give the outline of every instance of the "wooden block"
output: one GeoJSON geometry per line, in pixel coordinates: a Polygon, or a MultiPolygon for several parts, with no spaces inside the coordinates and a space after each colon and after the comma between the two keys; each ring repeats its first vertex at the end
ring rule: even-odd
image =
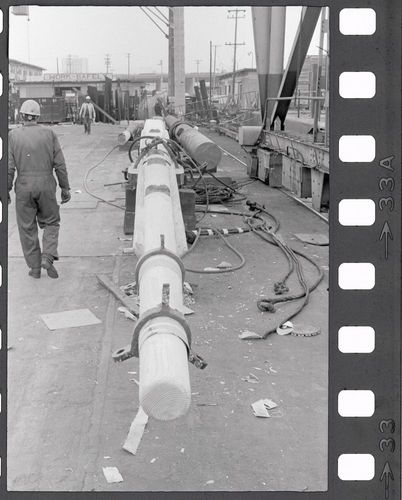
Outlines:
{"type": "Polygon", "coordinates": [[[312,205],[314,209],[320,212],[323,205],[329,205],[329,175],[319,171],[314,168],[311,172],[311,178],[312,200],[312,205]]]}
{"type": "Polygon", "coordinates": [[[185,188],[179,190],[181,208],[184,222],[186,231],[194,230],[196,226],[195,203],[196,196],[194,191],[190,189],[183,189],[185,188]]]}
{"type": "Polygon", "coordinates": [[[270,158],[269,177],[269,185],[272,187],[282,187],[282,162],[283,156],[278,153],[272,153],[270,158]]]}
{"type": "Polygon", "coordinates": [[[282,155],[279,153],[262,149],[259,149],[257,153],[258,159],[258,177],[261,181],[266,183],[273,187],[282,187],[282,155]]]}
{"type": "Polygon", "coordinates": [[[287,189],[291,191],[301,198],[311,197],[311,169],[304,167],[298,162],[283,155],[282,172],[282,185],[287,189]]]}
{"type": "Polygon", "coordinates": [[[263,182],[267,184],[269,183],[269,166],[260,162],[259,161],[258,168],[258,179],[263,182]]]}
{"type": "Polygon", "coordinates": [[[258,171],[258,159],[255,150],[254,150],[250,153],[251,157],[251,162],[247,162],[247,174],[250,178],[254,178],[257,177],[258,171]]]}
{"type": "Polygon", "coordinates": [[[136,204],[136,189],[126,185],[126,192],[125,190],[126,195],[125,202],[126,200],[124,219],[124,234],[128,235],[132,235],[134,231],[135,210],[136,204]]]}
{"type": "Polygon", "coordinates": [[[135,212],[131,212],[125,211],[124,218],[124,225],[123,230],[125,235],[132,235],[134,232],[134,228],[135,212]]]}
{"type": "Polygon", "coordinates": [[[97,278],[100,284],[101,284],[114,295],[116,299],[120,301],[134,316],[139,316],[139,310],[138,306],[133,298],[130,298],[118,288],[116,284],[111,281],[106,275],[97,275],[97,278]]]}
{"type": "Polygon", "coordinates": [[[292,191],[291,178],[291,159],[285,156],[283,157],[282,168],[282,186],[289,190],[292,191]]]}
{"type": "Polygon", "coordinates": [[[125,198],[126,206],[125,204],[126,211],[135,212],[136,198],[136,188],[132,188],[128,186],[126,186],[125,194],[125,198]]]}

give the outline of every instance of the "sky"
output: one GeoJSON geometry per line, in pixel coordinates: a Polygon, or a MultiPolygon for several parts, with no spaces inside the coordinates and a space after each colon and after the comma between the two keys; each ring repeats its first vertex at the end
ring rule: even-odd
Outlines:
{"type": "MultiPolygon", "coordinates": [[[[125,74],[129,71],[127,54],[130,53],[130,73],[154,72],[159,73],[161,69],[160,63],[162,59],[162,70],[167,73],[168,49],[168,41],[163,35],[138,7],[50,7],[30,6],[29,22],[26,16],[16,16],[10,13],[9,48],[9,57],[15,59],[44,67],[47,72],[56,73],[58,60],[60,72],[62,59],[71,54],[88,59],[88,73],[106,72],[105,55],[109,53],[111,61],[111,72],[125,74]]],[[[234,42],[234,19],[228,19],[228,7],[185,7],[184,15],[185,23],[185,73],[197,72],[197,59],[200,72],[209,72],[210,44],[217,45],[216,54],[216,71],[231,71],[233,64],[233,47],[224,44],[234,42]]],[[[237,47],[237,68],[255,66],[255,56],[251,12],[251,7],[237,7],[245,9],[244,18],[238,20],[237,41],[244,44],[237,47]]],[[[285,45],[285,66],[300,18],[301,7],[287,7],[285,45]]],[[[318,22],[309,53],[318,53],[319,27],[318,22]]],[[[167,13],[167,7],[160,7],[161,11],[167,13]]]]}

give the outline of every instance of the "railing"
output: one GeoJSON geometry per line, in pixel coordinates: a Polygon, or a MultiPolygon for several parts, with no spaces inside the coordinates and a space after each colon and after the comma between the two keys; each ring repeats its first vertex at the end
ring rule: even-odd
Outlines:
{"type": "Polygon", "coordinates": [[[255,91],[234,95],[214,96],[205,100],[187,102],[185,106],[176,106],[174,109],[176,115],[181,116],[187,121],[196,123],[207,122],[211,120],[222,121],[235,120],[241,115],[246,114],[246,119],[250,121],[251,113],[259,110],[259,93],[255,91]]]}

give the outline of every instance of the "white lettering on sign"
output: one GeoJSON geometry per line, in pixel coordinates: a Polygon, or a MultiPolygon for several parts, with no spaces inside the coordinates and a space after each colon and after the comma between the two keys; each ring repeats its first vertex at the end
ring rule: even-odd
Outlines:
{"type": "Polygon", "coordinates": [[[100,73],[44,73],[43,78],[48,81],[104,81],[105,76],[111,77],[111,75],[107,75],[100,73]]]}

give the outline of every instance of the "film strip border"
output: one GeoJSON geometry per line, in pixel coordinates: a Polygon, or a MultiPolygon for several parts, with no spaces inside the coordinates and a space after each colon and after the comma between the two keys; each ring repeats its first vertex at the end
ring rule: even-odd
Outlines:
{"type": "Polygon", "coordinates": [[[8,227],[7,220],[8,216],[7,163],[8,107],[8,62],[7,51],[8,43],[6,26],[8,25],[8,11],[0,6],[0,117],[0,229],[0,490],[3,492],[6,488],[6,468],[7,436],[6,432],[7,426],[7,313],[7,272],[8,250],[8,227]]]}
{"type": "MultiPolygon", "coordinates": [[[[297,1],[267,1],[264,5],[305,5],[330,7],[331,75],[330,115],[331,161],[330,266],[330,359],[328,492],[314,494],[315,498],[400,499],[400,402],[400,318],[401,140],[401,6],[399,0],[369,0],[297,1]],[[348,86],[359,84],[359,78],[368,78],[375,82],[375,93],[371,95],[348,96],[348,86]],[[354,28],[341,28],[349,15],[355,16],[354,28]],[[364,32],[365,26],[372,26],[371,31],[364,32]]],[[[0,97],[0,136],[3,141],[2,155],[0,161],[0,197],[2,204],[2,218],[0,224],[0,263],[1,267],[0,304],[1,347],[0,352],[0,389],[2,404],[0,416],[0,453],[1,465],[0,490],[6,492],[5,466],[7,447],[6,435],[7,413],[5,409],[7,364],[6,332],[7,318],[7,147],[5,139],[8,133],[7,107],[8,71],[8,6],[30,2],[4,0],[1,7],[0,64],[2,91],[0,97]]],[[[264,493],[265,498],[285,498],[306,497],[309,493],[264,493]]],[[[122,5],[127,2],[112,0],[86,0],[85,5],[122,5]]],[[[61,5],[58,1],[38,0],[35,5],[61,5]]],[[[81,1],[63,0],[63,5],[80,5],[81,1]]],[[[260,2],[218,2],[229,5],[260,2]]],[[[192,1],[192,5],[206,5],[205,1],[192,1]]],[[[176,5],[187,3],[177,0],[176,5]]]]}
{"type": "Polygon", "coordinates": [[[331,111],[330,146],[331,182],[330,251],[330,298],[329,489],[334,498],[377,499],[400,498],[400,264],[401,98],[400,5],[390,2],[349,2],[346,9],[336,5],[330,11],[331,61],[330,65],[331,85],[330,107],[331,111]],[[350,95],[352,87],[358,90],[350,95]]]}

